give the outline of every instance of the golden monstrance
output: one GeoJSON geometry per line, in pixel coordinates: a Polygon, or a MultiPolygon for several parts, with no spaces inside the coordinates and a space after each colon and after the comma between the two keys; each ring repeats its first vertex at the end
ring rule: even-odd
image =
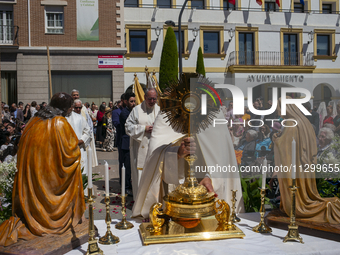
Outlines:
{"type": "MultiPolygon", "coordinates": [[[[143,244],[170,243],[189,241],[211,240],[231,238],[242,238],[246,235],[230,221],[230,206],[223,200],[216,198],[214,193],[207,190],[205,186],[199,184],[195,176],[195,172],[193,164],[197,160],[197,155],[188,155],[185,158],[189,166],[184,183],[180,185],[172,192],[163,197],[164,205],[164,210],[162,210],[163,204],[158,202],[151,206],[149,215],[150,223],[142,223],[139,227],[143,242],[143,244]]],[[[180,81],[173,81],[165,90],[159,99],[161,111],[165,114],[168,123],[174,130],[178,130],[187,136],[196,138],[196,134],[209,127],[217,113],[222,103],[217,93],[208,80],[195,74],[183,74],[180,81]],[[202,94],[208,94],[211,102],[206,103],[202,101],[202,94]],[[202,107],[205,107],[205,114],[202,114],[202,107]]]]}

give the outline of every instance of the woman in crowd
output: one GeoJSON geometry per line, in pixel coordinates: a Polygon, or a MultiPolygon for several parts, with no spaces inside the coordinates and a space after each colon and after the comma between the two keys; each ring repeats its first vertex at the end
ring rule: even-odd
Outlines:
{"type": "Polygon", "coordinates": [[[98,110],[96,110],[96,106],[94,102],[92,102],[91,107],[88,112],[93,122],[93,128],[94,136],[96,137],[97,121],[97,116],[98,110]]]}
{"type": "Polygon", "coordinates": [[[323,126],[327,123],[334,124],[333,119],[333,102],[330,102],[327,107],[326,112],[327,110],[327,114],[323,120],[323,126]]]}
{"type": "MultiPolygon", "coordinates": [[[[114,131],[112,121],[112,117],[111,119],[112,113],[112,109],[109,107],[108,106],[105,110],[106,131],[106,136],[104,142],[103,148],[104,150],[109,152],[113,151],[114,145],[114,131]]],[[[104,129],[103,130],[104,132],[104,129]]]]}
{"type": "Polygon", "coordinates": [[[103,135],[103,119],[105,112],[105,105],[101,104],[97,113],[97,119],[98,123],[97,124],[96,137],[96,141],[100,141],[99,142],[101,148],[103,146],[104,138],[105,140],[105,135],[103,135]]]}
{"type": "Polygon", "coordinates": [[[340,99],[337,103],[336,107],[337,113],[336,117],[333,120],[334,124],[336,128],[335,133],[339,135],[340,135],[340,99]]]}
{"type": "Polygon", "coordinates": [[[24,118],[24,122],[27,123],[31,117],[30,105],[28,104],[26,104],[24,111],[23,109],[24,118]]]}
{"type": "Polygon", "coordinates": [[[32,101],[30,110],[31,112],[31,117],[33,117],[37,111],[37,108],[36,110],[37,105],[36,101],[32,101]]]}

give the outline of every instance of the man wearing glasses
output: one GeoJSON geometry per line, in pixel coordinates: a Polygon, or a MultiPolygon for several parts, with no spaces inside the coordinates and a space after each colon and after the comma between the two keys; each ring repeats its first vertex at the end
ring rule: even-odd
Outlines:
{"type": "Polygon", "coordinates": [[[149,88],[146,92],[143,102],[132,110],[126,122],[125,127],[126,133],[133,139],[130,139],[130,145],[131,173],[133,193],[134,198],[136,198],[140,179],[142,174],[145,159],[147,154],[149,142],[153,128],[154,121],[160,110],[160,107],[156,104],[157,100],[157,91],[153,88],[149,88]]]}
{"type": "Polygon", "coordinates": [[[79,99],[75,99],[77,100],[74,100],[74,111],[69,115],[71,116],[66,116],[66,118],[69,123],[72,127],[78,139],[78,146],[80,147],[81,155],[81,169],[85,168],[84,169],[84,172],[87,173],[87,158],[86,147],[90,144],[91,140],[91,130],[85,119],[81,114],[82,107],[82,103],[79,99]]]}

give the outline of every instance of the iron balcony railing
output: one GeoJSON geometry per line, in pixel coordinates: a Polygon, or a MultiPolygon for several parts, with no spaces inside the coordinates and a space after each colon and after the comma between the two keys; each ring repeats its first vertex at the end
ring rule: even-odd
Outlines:
{"type": "Polygon", "coordinates": [[[18,26],[6,25],[0,25],[0,45],[19,45],[18,36],[19,27],[18,26]]]}
{"type": "Polygon", "coordinates": [[[313,66],[314,61],[313,60],[313,53],[308,53],[304,55],[300,52],[281,52],[259,51],[235,51],[230,53],[227,64],[228,66],[239,65],[254,65],[275,66],[279,66],[283,65],[288,66],[286,65],[293,66],[301,65],[308,66],[313,66]]]}

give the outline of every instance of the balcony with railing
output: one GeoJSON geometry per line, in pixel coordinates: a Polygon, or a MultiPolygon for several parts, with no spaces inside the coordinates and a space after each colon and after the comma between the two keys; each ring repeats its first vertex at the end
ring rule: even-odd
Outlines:
{"type": "Polygon", "coordinates": [[[240,69],[246,67],[250,68],[251,66],[255,67],[272,67],[273,70],[277,70],[283,67],[287,67],[290,69],[294,69],[298,68],[301,70],[300,66],[308,72],[315,69],[313,56],[313,52],[306,53],[305,55],[301,52],[283,52],[261,51],[232,51],[229,55],[227,66],[230,71],[234,71],[236,69],[240,69]],[[240,66],[242,68],[236,68],[240,66]]]}
{"type": "Polygon", "coordinates": [[[18,26],[6,25],[0,25],[0,46],[5,46],[3,45],[10,46],[17,46],[19,45],[18,36],[19,27],[18,26]]]}

